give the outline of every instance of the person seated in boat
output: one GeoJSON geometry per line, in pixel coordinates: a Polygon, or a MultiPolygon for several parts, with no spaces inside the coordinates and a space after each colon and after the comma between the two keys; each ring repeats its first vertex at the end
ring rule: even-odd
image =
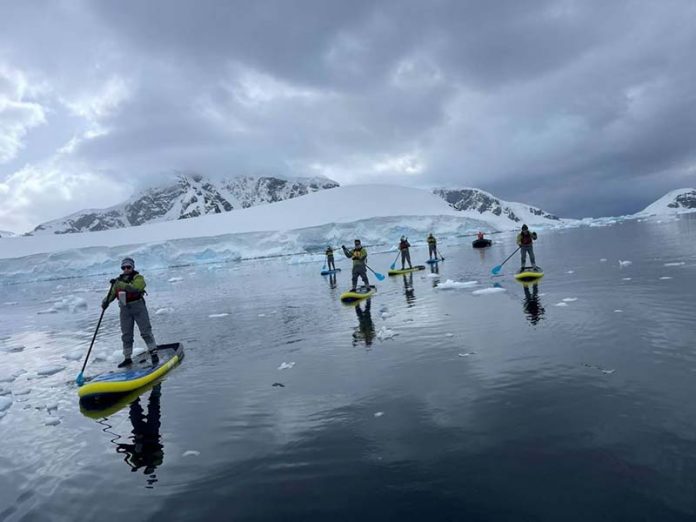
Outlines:
{"type": "Polygon", "coordinates": [[[336,270],[333,250],[331,246],[328,246],[325,252],[327,263],[328,270],[336,270]]]}
{"type": "Polygon", "coordinates": [[[108,295],[102,302],[102,307],[105,311],[113,300],[118,299],[120,311],[120,323],[122,334],[123,351],[124,359],[117,367],[121,368],[131,365],[134,339],[134,324],[138,325],[141,336],[147,347],[153,366],[157,365],[159,361],[156,351],[157,347],[153,333],[144,297],[146,284],[144,277],[134,267],[134,259],[127,257],[121,261],[122,274],[111,280],[111,289],[108,295]]]}
{"type": "Polygon", "coordinates": [[[409,269],[413,268],[410,257],[410,253],[409,248],[410,248],[410,244],[405,236],[401,236],[399,245],[399,249],[401,253],[401,257],[402,269],[403,271],[405,268],[405,263],[408,261],[409,269]]]}
{"type": "Polygon", "coordinates": [[[437,259],[437,241],[435,237],[434,237],[432,233],[430,233],[427,238],[427,242],[429,250],[429,259],[432,260],[433,258],[437,259]]]}
{"type": "Polygon", "coordinates": [[[479,231],[477,235],[477,239],[480,241],[484,239],[484,233],[480,231],[479,231]]]}
{"type": "Polygon", "coordinates": [[[521,256],[521,266],[520,273],[525,271],[526,258],[528,254],[532,265],[532,269],[536,271],[538,268],[535,262],[535,257],[533,249],[533,241],[537,239],[537,235],[536,232],[530,232],[527,225],[523,224],[520,232],[517,236],[517,243],[520,248],[521,256]]]}
{"type": "Polygon", "coordinates": [[[353,262],[352,275],[352,287],[350,291],[355,292],[356,290],[358,277],[360,277],[364,283],[364,286],[369,288],[369,283],[367,275],[367,267],[366,263],[367,259],[367,251],[362,245],[360,240],[356,239],[354,242],[354,248],[349,250],[345,246],[341,246],[346,257],[351,258],[353,262]]]}

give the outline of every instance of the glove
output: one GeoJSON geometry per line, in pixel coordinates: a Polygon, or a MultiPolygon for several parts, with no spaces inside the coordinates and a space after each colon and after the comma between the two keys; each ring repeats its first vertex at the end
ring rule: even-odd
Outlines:
{"type": "Polygon", "coordinates": [[[537,238],[537,234],[538,233],[534,232],[532,234],[533,239],[536,240],[537,238]]]}
{"type": "Polygon", "coordinates": [[[105,299],[104,299],[101,304],[102,309],[105,310],[108,308],[109,304],[109,302],[105,299]]]}
{"type": "Polygon", "coordinates": [[[114,283],[118,280],[115,278],[111,279],[109,280],[111,281],[109,281],[111,285],[116,284],[114,283]]]}

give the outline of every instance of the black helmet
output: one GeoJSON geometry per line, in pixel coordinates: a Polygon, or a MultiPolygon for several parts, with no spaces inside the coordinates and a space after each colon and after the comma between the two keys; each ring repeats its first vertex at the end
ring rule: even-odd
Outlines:
{"type": "Polygon", "coordinates": [[[524,231],[528,230],[528,226],[525,224],[523,224],[521,229],[524,231]]]}
{"type": "Polygon", "coordinates": [[[355,239],[354,243],[356,244],[360,244],[361,243],[360,239],[355,239]]]}

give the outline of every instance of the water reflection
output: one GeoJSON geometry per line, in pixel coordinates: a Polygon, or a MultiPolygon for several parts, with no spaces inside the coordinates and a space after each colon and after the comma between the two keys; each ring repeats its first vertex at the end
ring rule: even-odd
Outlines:
{"type": "Polygon", "coordinates": [[[545,309],[541,304],[538,293],[538,283],[534,283],[532,284],[524,284],[523,287],[525,295],[523,303],[523,307],[525,315],[532,325],[535,325],[542,320],[545,313],[545,309]],[[532,289],[530,292],[530,285],[532,289]]]}
{"type": "MultiPolygon", "coordinates": [[[[115,444],[117,453],[124,455],[123,461],[129,466],[132,472],[136,472],[141,469],[146,476],[147,488],[152,488],[157,481],[157,477],[155,473],[156,468],[163,463],[164,452],[160,434],[161,420],[160,402],[161,398],[161,382],[152,387],[148,401],[147,414],[145,414],[139,396],[129,405],[129,417],[132,427],[131,443],[121,443],[117,442],[123,436],[112,431],[112,427],[105,418],[99,423],[105,426],[104,432],[114,436],[111,442],[115,444]]],[[[97,415],[97,412],[89,412],[89,416],[97,415]]],[[[116,408],[111,407],[109,412],[104,412],[110,414],[116,408]]],[[[118,405],[122,407],[122,403],[118,405]]]]}
{"type": "Polygon", "coordinates": [[[362,303],[355,306],[356,314],[359,322],[358,326],[354,328],[353,337],[353,346],[356,346],[362,342],[367,346],[371,346],[375,335],[375,330],[373,321],[371,315],[371,299],[367,299],[364,303],[364,308],[362,308],[362,303]]]}
{"type": "Polygon", "coordinates": [[[413,286],[413,273],[402,275],[403,279],[404,289],[404,293],[408,307],[414,306],[415,302],[415,296],[413,286]]]}
{"type": "Polygon", "coordinates": [[[329,273],[328,279],[330,288],[333,289],[334,289],[337,287],[337,283],[336,274],[334,273],[330,274],[329,273]]]}

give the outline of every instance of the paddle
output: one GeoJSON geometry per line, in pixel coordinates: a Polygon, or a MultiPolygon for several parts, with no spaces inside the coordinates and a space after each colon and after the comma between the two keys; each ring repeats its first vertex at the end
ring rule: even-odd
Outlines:
{"type": "MultiPolygon", "coordinates": [[[[86,356],[81,370],[77,377],[75,382],[78,386],[82,386],[84,383],[84,378],[83,374],[94,343],[101,323],[103,317],[106,309],[102,307],[101,315],[98,322],[91,342],[86,356]]],[[[107,295],[107,300],[110,295],[114,285],[115,281],[111,283],[109,291],[107,295]]]]}
{"type": "Polygon", "coordinates": [[[394,261],[390,266],[390,269],[393,270],[395,269],[395,266],[399,256],[401,252],[399,251],[398,253],[397,251],[397,255],[394,261]]]}
{"type": "Polygon", "coordinates": [[[381,281],[385,279],[385,277],[383,274],[376,272],[370,267],[366,264],[365,266],[371,271],[372,271],[378,280],[381,281]]]}
{"type": "Polygon", "coordinates": [[[519,247],[499,265],[496,266],[491,270],[492,274],[497,275],[501,269],[504,264],[522,247],[517,246],[519,247]]]}
{"type": "Polygon", "coordinates": [[[441,260],[444,261],[445,259],[444,255],[443,257],[440,250],[438,248],[436,251],[436,258],[438,254],[439,255],[441,260]]]}

